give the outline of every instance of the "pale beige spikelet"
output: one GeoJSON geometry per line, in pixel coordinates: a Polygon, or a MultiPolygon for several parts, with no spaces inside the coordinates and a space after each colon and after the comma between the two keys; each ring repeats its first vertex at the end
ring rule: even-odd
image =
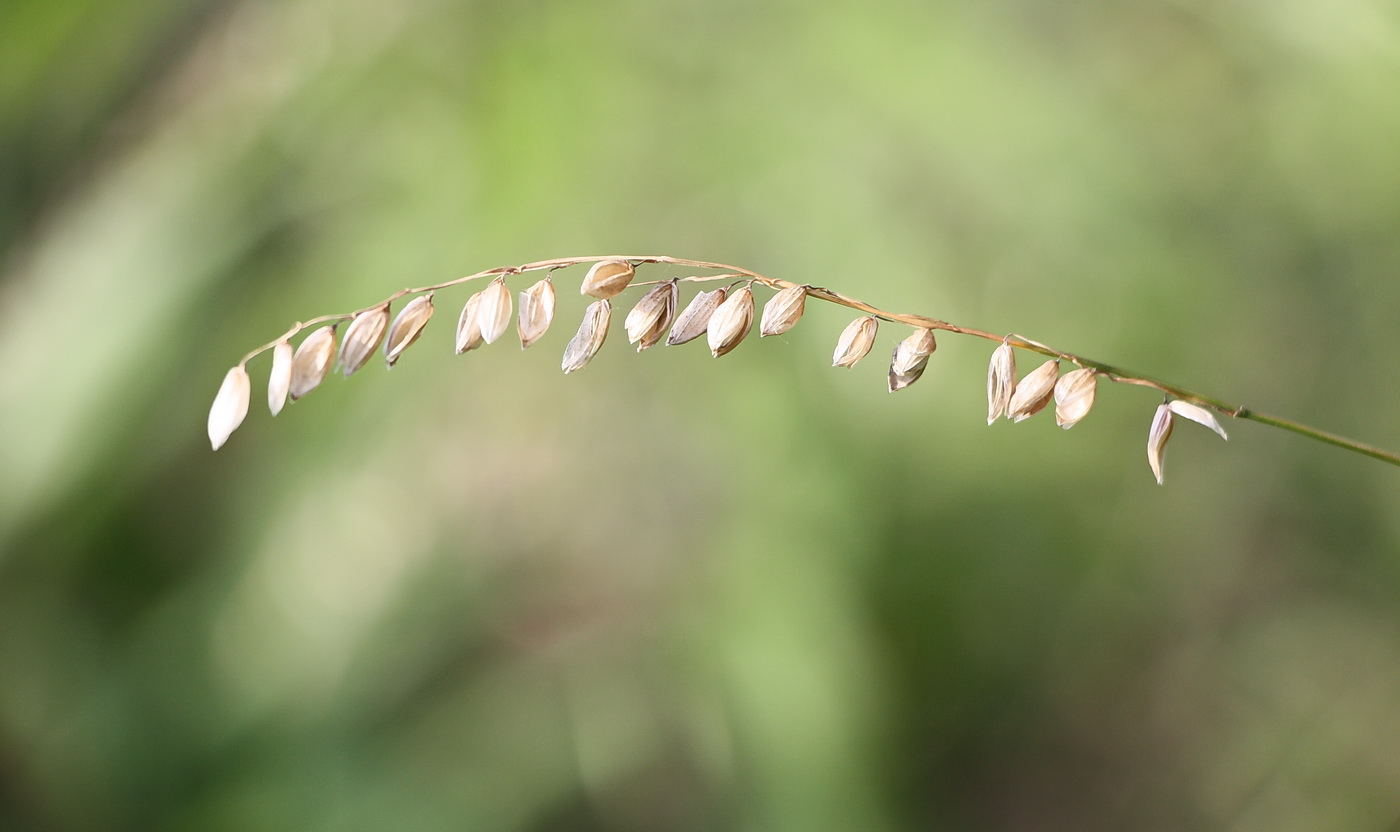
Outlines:
{"type": "Polygon", "coordinates": [[[478,348],[484,343],[481,332],[477,315],[483,293],[479,292],[473,294],[466,302],[460,315],[456,335],[455,350],[458,355],[478,348]]]}
{"type": "Polygon", "coordinates": [[[389,321],[390,306],[386,303],[356,315],[350,323],[342,340],[340,350],[340,364],[346,378],[360,369],[379,346],[389,321]]]}
{"type": "Polygon", "coordinates": [[[387,364],[391,368],[395,365],[402,353],[418,339],[433,313],[432,292],[414,298],[402,308],[390,327],[388,335],[384,343],[384,352],[387,364]]]}
{"type": "Polygon", "coordinates": [[[1179,399],[1175,399],[1167,404],[1174,414],[1195,422],[1211,429],[1223,439],[1228,441],[1228,434],[1212,412],[1206,408],[1179,399]]]}
{"type": "Polygon", "coordinates": [[[707,341],[713,357],[720,357],[729,353],[744,339],[752,328],[754,308],[753,292],[746,285],[728,297],[714,312],[709,321],[707,328],[707,341]]]}
{"type": "Polygon", "coordinates": [[[666,340],[668,346],[683,344],[706,334],[709,321],[716,309],[723,304],[727,296],[727,290],[722,287],[714,290],[699,292],[677,317],[666,340]]]}
{"type": "Polygon", "coordinates": [[[335,326],[331,325],[319,328],[303,340],[294,353],[292,375],[289,387],[289,395],[294,402],[304,396],[322,383],[329,373],[334,362],[337,350],[335,326]]]}
{"type": "Polygon", "coordinates": [[[555,289],[550,278],[546,276],[519,294],[519,308],[517,322],[517,330],[522,350],[529,347],[545,334],[553,319],[556,303],[555,289]]]}
{"type": "Polygon", "coordinates": [[[932,330],[919,328],[896,345],[893,351],[888,379],[889,392],[896,392],[905,388],[917,381],[925,371],[928,360],[937,347],[936,341],[932,330]]]}
{"type": "Polygon", "coordinates": [[[1015,349],[1008,343],[1004,342],[993,352],[989,365],[987,380],[988,414],[987,422],[990,426],[1002,415],[1006,413],[1016,388],[1016,366],[1015,349]]]}
{"type": "Polygon", "coordinates": [[[209,411],[207,426],[208,434],[213,450],[217,451],[245,418],[248,410],[251,392],[250,378],[244,365],[240,363],[227,372],[209,411]]]}
{"type": "Polygon", "coordinates": [[[1007,406],[1006,415],[1015,422],[1023,421],[1041,411],[1049,402],[1053,395],[1058,374],[1058,359],[1052,359],[1029,373],[1019,382],[1007,406]]]}
{"type": "Polygon", "coordinates": [[[649,290],[628,313],[624,323],[629,342],[638,344],[638,352],[653,346],[660,341],[674,319],[678,295],[677,281],[673,279],[658,285],[649,290]]]}
{"type": "Polygon", "coordinates": [[[292,376],[293,349],[289,341],[283,340],[274,345],[272,367],[268,384],[268,405],[272,415],[276,416],[280,413],[286,402],[292,376]]]}
{"type": "Polygon", "coordinates": [[[764,306],[760,324],[760,337],[764,337],[783,334],[792,328],[802,317],[805,309],[808,286],[791,286],[783,289],[775,294],[764,306]]]}
{"type": "Polygon", "coordinates": [[[1087,415],[1094,404],[1097,385],[1097,372],[1091,368],[1080,368],[1067,373],[1056,382],[1054,392],[1056,407],[1055,413],[1057,425],[1065,429],[1071,428],[1087,415]]]}
{"type": "Polygon", "coordinates": [[[626,289],[635,275],[635,268],[630,262],[623,260],[600,261],[590,268],[580,285],[580,293],[602,299],[611,299],[626,289]]]}
{"type": "Polygon", "coordinates": [[[483,292],[477,311],[478,325],[481,337],[486,344],[495,343],[506,331],[512,316],[512,299],[503,277],[496,277],[483,292]]]}
{"type": "Polygon", "coordinates": [[[606,339],[611,317],[611,306],[608,300],[600,299],[589,305],[585,311],[583,319],[577,332],[566,347],[561,364],[562,370],[566,374],[579,370],[588,364],[600,349],[606,339]]]}
{"type": "Polygon", "coordinates": [[[1173,412],[1168,404],[1161,404],[1156,410],[1150,429],[1147,450],[1149,464],[1158,484],[1163,484],[1164,480],[1163,468],[1165,448],[1174,428],[1173,412]]]}
{"type": "Polygon", "coordinates": [[[871,351],[878,331],[878,320],[873,316],[863,316],[849,323],[840,335],[833,356],[833,367],[852,368],[871,351]]]}

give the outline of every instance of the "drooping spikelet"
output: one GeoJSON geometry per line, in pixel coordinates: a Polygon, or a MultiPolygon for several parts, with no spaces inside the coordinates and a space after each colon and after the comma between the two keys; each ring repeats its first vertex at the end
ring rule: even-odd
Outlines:
{"type": "Polygon", "coordinates": [[[591,267],[580,285],[580,293],[601,299],[610,299],[623,291],[631,282],[635,274],[635,269],[632,264],[624,260],[610,260],[597,263],[591,267]]]}
{"type": "Polygon", "coordinates": [[[629,343],[638,343],[638,352],[658,344],[674,319],[678,296],[677,280],[670,280],[654,287],[645,294],[628,314],[624,323],[629,343]]]}
{"type": "Polygon", "coordinates": [[[292,377],[293,349],[289,341],[283,339],[274,346],[272,366],[268,384],[268,405],[273,416],[278,415],[285,405],[292,377]]]}
{"type": "Polygon", "coordinates": [[[707,340],[713,357],[720,357],[729,353],[746,337],[752,327],[754,308],[753,294],[750,288],[745,286],[732,294],[715,310],[709,321],[707,329],[707,340]]]}
{"type": "Polygon", "coordinates": [[[990,426],[1003,414],[1007,411],[1016,388],[1016,363],[1015,352],[1009,343],[1003,342],[993,353],[989,364],[987,380],[988,414],[987,422],[990,426]]]}
{"type": "Polygon", "coordinates": [[[893,351],[888,378],[888,388],[891,393],[904,389],[918,380],[925,371],[929,357],[936,349],[936,341],[932,330],[919,328],[897,344],[893,351]]]}
{"type": "Polygon", "coordinates": [[[561,364],[564,373],[568,374],[582,368],[588,364],[604,343],[610,323],[611,309],[609,301],[600,299],[589,305],[586,310],[578,331],[566,347],[561,364]]]}
{"type": "Polygon", "coordinates": [[[519,308],[517,322],[517,329],[522,349],[526,349],[543,336],[551,324],[556,304],[556,292],[550,279],[547,277],[540,280],[519,294],[519,308]]]}
{"type": "Polygon", "coordinates": [[[1052,398],[1058,374],[1058,359],[1052,359],[1029,373],[1019,382],[1007,406],[1006,415],[1015,422],[1020,422],[1034,415],[1044,408],[1052,398]]]}
{"type": "Polygon", "coordinates": [[[1072,371],[1059,378],[1055,385],[1054,394],[1056,405],[1055,415],[1057,424],[1064,429],[1071,428],[1086,416],[1094,404],[1097,385],[1097,372],[1091,368],[1081,368],[1072,371]]]}
{"type": "Polygon", "coordinates": [[[1223,439],[1228,441],[1228,435],[1223,427],[1211,411],[1203,407],[1178,399],[1173,399],[1167,406],[1177,415],[1207,427],[1219,435],[1223,439]]]}
{"type": "Polygon", "coordinates": [[[699,292],[677,317],[666,340],[668,346],[686,343],[706,334],[709,321],[716,309],[725,302],[727,290],[722,287],[714,290],[699,292]]]}
{"type": "Polygon", "coordinates": [[[340,362],[343,373],[346,377],[361,369],[379,346],[389,321],[390,308],[388,302],[356,315],[350,323],[342,340],[340,351],[340,362]]]}
{"type": "Polygon", "coordinates": [[[833,356],[833,367],[852,368],[871,351],[878,331],[878,320],[873,316],[863,316],[849,323],[840,335],[833,356]]]}
{"type": "Polygon", "coordinates": [[[322,383],[331,370],[337,351],[336,337],[334,324],[319,328],[304,339],[294,353],[291,380],[289,386],[290,398],[295,401],[304,396],[322,383]]]}
{"type": "Polygon", "coordinates": [[[230,435],[242,422],[248,411],[251,389],[250,378],[244,365],[240,363],[227,372],[212,404],[208,416],[207,429],[212,449],[217,450],[225,443],[230,435]]]}
{"type": "Polygon", "coordinates": [[[404,351],[418,339],[433,313],[432,293],[415,298],[405,305],[390,326],[388,336],[384,344],[384,351],[387,364],[392,368],[404,351]]]}
{"type": "Polygon", "coordinates": [[[512,299],[503,277],[496,277],[483,292],[476,314],[481,337],[487,345],[493,343],[501,337],[507,329],[512,316],[512,299]]]}
{"type": "Polygon", "coordinates": [[[1173,412],[1169,405],[1164,403],[1156,409],[1150,429],[1147,450],[1149,464],[1158,484],[1163,484],[1164,480],[1163,468],[1166,445],[1172,434],[1174,426],[1173,412]]]}
{"type": "Polygon", "coordinates": [[[762,313],[760,325],[760,337],[764,337],[781,334],[792,328],[801,318],[804,312],[808,286],[791,286],[783,289],[775,294],[765,305],[762,313]]]}
{"type": "Polygon", "coordinates": [[[477,315],[483,293],[479,292],[473,294],[465,304],[460,315],[456,335],[455,348],[457,355],[479,348],[484,342],[481,332],[477,315]]]}

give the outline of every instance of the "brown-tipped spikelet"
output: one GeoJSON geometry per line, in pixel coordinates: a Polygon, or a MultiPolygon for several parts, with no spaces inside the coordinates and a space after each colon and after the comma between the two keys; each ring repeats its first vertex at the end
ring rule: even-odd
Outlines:
{"type": "Polygon", "coordinates": [[[1164,454],[1167,443],[1171,436],[1174,426],[1173,412],[1168,404],[1162,404],[1156,409],[1150,429],[1147,450],[1149,464],[1158,484],[1163,484],[1164,478],[1163,472],[1164,454]]]}
{"type": "Polygon", "coordinates": [[[209,412],[207,427],[212,449],[217,450],[225,443],[230,435],[241,423],[247,414],[251,391],[250,379],[244,364],[239,364],[228,371],[212,404],[209,412]]]}
{"type": "Polygon", "coordinates": [[[760,325],[760,338],[784,333],[793,327],[801,318],[804,312],[808,286],[792,286],[777,292],[765,305],[762,313],[760,325]]]}
{"type": "Polygon", "coordinates": [[[632,264],[624,260],[609,260],[597,263],[588,271],[580,286],[580,293],[602,299],[611,299],[627,288],[636,273],[632,264]]]}
{"type": "Polygon", "coordinates": [[[1175,399],[1167,404],[1174,414],[1195,422],[1211,429],[1223,439],[1228,441],[1228,436],[1225,430],[1209,409],[1181,400],[1175,399]]]}
{"type": "Polygon", "coordinates": [[[1019,382],[1008,404],[1006,415],[1015,422],[1023,421],[1041,411],[1052,398],[1058,374],[1058,359],[1052,359],[1029,373],[1019,382]]]}
{"type": "Polygon", "coordinates": [[[932,330],[919,328],[899,343],[893,350],[888,378],[888,387],[890,392],[896,392],[905,388],[917,381],[925,371],[929,357],[936,349],[936,341],[932,330]]]}
{"type": "Polygon", "coordinates": [[[388,336],[384,344],[384,350],[386,361],[389,367],[393,367],[403,352],[417,340],[434,312],[431,293],[415,298],[405,305],[390,326],[388,336]]]}
{"type": "Polygon", "coordinates": [[[567,374],[580,369],[588,364],[604,343],[610,323],[611,309],[609,301],[600,299],[589,305],[586,310],[578,331],[566,346],[561,365],[563,372],[567,374]]]}
{"type": "Polygon", "coordinates": [[[547,276],[519,293],[519,308],[517,322],[517,328],[522,350],[529,347],[545,334],[552,321],[556,303],[555,287],[547,276]]]}
{"type": "Polygon", "coordinates": [[[1006,413],[1016,388],[1016,363],[1015,352],[1009,343],[1003,342],[993,353],[989,364],[987,380],[988,415],[987,422],[990,426],[1003,414],[1006,413]]]}
{"type": "Polygon", "coordinates": [[[707,340],[713,357],[720,357],[729,353],[746,337],[752,327],[754,308],[754,301],[751,289],[745,286],[728,297],[714,312],[709,321],[707,328],[707,340]]]}
{"type": "Polygon", "coordinates": [[[677,280],[670,280],[654,287],[645,294],[628,314],[624,323],[629,342],[638,344],[638,352],[658,344],[674,319],[678,295],[677,280]]]}
{"type": "Polygon", "coordinates": [[[290,343],[285,339],[280,341],[274,346],[272,366],[268,384],[268,403],[271,414],[275,416],[279,414],[285,404],[289,390],[292,375],[293,349],[290,343]]]}
{"type": "Polygon", "coordinates": [[[722,287],[714,290],[699,292],[677,317],[666,340],[668,346],[686,343],[706,334],[709,321],[715,310],[725,301],[727,294],[726,289],[722,287]]]}
{"type": "Polygon", "coordinates": [[[871,351],[878,331],[878,320],[873,316],[863,316],[849,323],[840,335],[833,356],[833,367],[852,368],[871,351]]]}
{"type": "Polygon", "coordinates": [[[472,295],[465,304],[459,319],[456,335],[455,348],[457,354],[462,354],[468,351],[476,349],[484,343],[482,337],[477,315],[483,293],[479,292],[472,295]]]}
{"type": "Polygon", "coordinates": [[[1054,390],[1054,397],[1056,404],[1055,416],[1057,424],[1064,429],[1071,428],[1086,416],[1092,407],[1095,399],[1097,384],[1097,373],[1091,368],[1080,368],[1067,373],[1056,382],[1054,390]]]}
{"type": "Polygon", "coordinates": [[[512,299],[503,277],[497,277],[483,292],[476,314],[481,337],[487,345],[493,343],[506,332],[512,315],[512,299]]]}
{"type": "Polygon", "coordinates": [[[322,383],[331,370],[337,352],[335,325],[320,327],[303,340],[294,353],[292,375],[289,387],[290,398],[294,401],[304,396],[322,383]]]}
{"type": "Polygon", "coordinates": [[[385,303],[380,306],[356,315],[350,323],[342,340],[340,351],[340,363],[343,373],[347,377],[360,369],[379,346],[388,324],[390,311],[389,304],[385,303]]]}

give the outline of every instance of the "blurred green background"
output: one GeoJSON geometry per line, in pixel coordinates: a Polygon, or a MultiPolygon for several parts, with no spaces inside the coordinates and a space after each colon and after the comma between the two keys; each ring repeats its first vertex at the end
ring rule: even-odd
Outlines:
{"type": "Polygon", "coordinates": [[[1400,447],[1400,280],[1400,8],[1381,0],[991,0],[982,3],[482,0],[5,0],[0,18],[0,829],[16,832],[306,830],[1398,830],[1400,818],[1400,478],[1394,468],[1255,424],[1234,423],[1229,445],[1194,425],[1178,426],[1160,488],[1143,458],[1154,393],[1105,384],[1093,415],[1066,434],[1048,417],[984,426],[987,342],[946,336],[922,382],[890,397],[882,365],[899,333],[887,325],[872,357],[848,374],[828,367],[846,311],[813,303],[798,328],[713,361],[701,343],[634,354],[619,332],[586,371],[563,377],[558,359],[584,305],[565,271],[555,329],[527,353],[508,343],[454,357],[451,330],[468,288],[439,293],[437,319],[391,374],[378,361],[348,382],[335,378],[273,422],[262,403],[267,357],[254,362],[253,413],[223,451],[210,453],[203,418],[226,367],[295,320],[368,305],[398,288],[533,259],[626,252],[717,260],[988,330],[1014,332],[1391,448],[1400,447]]]}

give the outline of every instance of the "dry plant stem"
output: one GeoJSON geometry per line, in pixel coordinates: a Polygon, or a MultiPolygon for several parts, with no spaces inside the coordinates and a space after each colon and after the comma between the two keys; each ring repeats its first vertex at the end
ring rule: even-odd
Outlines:
{"type": "Polygon", "coordinates": [[[733,265],[659,255],[595,255],[544,260],[513,267],[498,267],[432,285],[402,289],[374,304],[349,313],[321,316],[297,323],[277,338],[253,350],[242,358],[240,365],[309,327],[329,322],[350,320],[356,315],[376,308],[405,296],[440,290],[475,280],[543,271],[552,271],[581,264],[624,259],[635,265],[659,264],[721,272],[721,274],[678,278],[685,282],[741,279],[762,284],[776,290],[803,285],[808,286],[808,297],[853,309],[886,321],[980,338],[1000,344],[1005,341],[1021,349],[1070,362],[1080,367],[1091,368],[1111,381],[1153,388],[1165,394],[1206,406],[1237,419],[1246,419],[1289,431],[1399,466],[1400,455],[1290,420],[1269,415],[1120,367],[1072,353],[1060,351],[1018,335],[1003,335],[956,325],[937,319],[919,315],[889,312],[831,289],[773,278],[733,265]]]}

